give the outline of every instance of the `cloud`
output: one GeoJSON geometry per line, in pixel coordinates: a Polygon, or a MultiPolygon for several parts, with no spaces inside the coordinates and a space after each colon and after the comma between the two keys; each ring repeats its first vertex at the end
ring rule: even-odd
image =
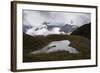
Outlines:
{"type": "MultiPolygon", "coordinates": [[[[51,23],[70,23],[71,19],[73,21],[73,25],[75,25],[80,26],[89,22],[91,22],[91,14],[89,13],[82,13],[68,12],[61,12],[47,11],[41,11],[27,10],[23,10],[23,24],[26,25],[30,25],[35,26],[40,25],[44,22],[46,21],[51,23]]],[[[63,25],[65,24],[61,24],[63,25]]]]}
{"type": "Polygon", "coordinates": [[[64,32],[60,31],[60,28],[59,27],[55,27],[51,30],[49,30],[45,27],[42,25],[40,26],[34,27],[30,29],[29,28],[26,32],[26,34],[28,34],[32,36],[42,35],[46,36],[52,34],[66,34],[64,32]],[[38,29],[38,27],[39,27],[39,28],[38,29]],[[37,29],[39,30],[36,30],[37,29]]]}
{"type": "Polygon", "coordinates": [[[41,11],[27,10],[23,10],[23,29],[25,25],[26,26],[32,26],[32,28],[30,29],[25,30],[26,33],[33,36],[36,35],[46,35],[44,36],[51,34],[66,34],[63,32],[61,32],[59,27],[54,27],[52,30],[48,30],[46,25],[45,27],[43,24],[45,22],[49,22],[48,26],[49,24],[49,26],[51,25],[60,26],[60,27],[66,25],[66,24],[73,25],[82,26],[84,24],[91,22],[91,14],[87,13],[82,13],[68,12],[61,12],[47,11],[41,11]],[[39,30],[36,30],[37,29],[39,30]]]}

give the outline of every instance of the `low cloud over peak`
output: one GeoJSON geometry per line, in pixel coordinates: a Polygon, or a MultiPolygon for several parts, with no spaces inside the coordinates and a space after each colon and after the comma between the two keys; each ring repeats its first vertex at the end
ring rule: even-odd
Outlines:
{"type": "Polygon", "coordinates": [[[25,33],[33,36],[36,35],[42,35],[57,34],[69,34],[78,27],[79,27],[87,23],[91,22],[91,18],[90,20],[91,17],[90,15],[92,14],[89,13],[84,13],[68,12],[63,12],[57,11],[59,12],[51,11],[41,11],[27,10],[23,10],[23,27],[25,33]],[[28,26],[27,28],[25,27],[24,26],[28,26]]]}

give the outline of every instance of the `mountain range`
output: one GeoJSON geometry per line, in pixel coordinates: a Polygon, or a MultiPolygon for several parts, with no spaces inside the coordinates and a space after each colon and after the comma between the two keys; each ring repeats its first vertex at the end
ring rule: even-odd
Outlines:
{"type": "MultiPolygon", "coordinates": [[[[64,28],[64,26],[58,27],[59,26],[54,26],[51,28],[49,29],[51,30],[55,28],[60,28],[61,33],[62,31],[67,32],[68,28],[71,32],[73,30],[73,31],[70,35],[64,34],[53,34],[45,36],[44,35],[32,36],[29,34],[25,34],[27,33],[23,32],[23,62],[32,62],[37,61],[35,62],[40,61],[49,61],[64,60],[69,60],[84,59],[90,59],[91,55],[91,51],[89,50],[91,50],[90,46],[91,44],[90,39],[91,41],[91,23],[87,23],[89,24],[84,24],[84,25],[80,27],[76,28],[77,26],[74,26],[66,24],[64,28]],[[68,49],[70,48],[74,48],[79,52],[75,54],[74,53],[70,53],[70,50],[74,50],[72,49],[68,49]],[[65,44],[64,44],[66,41],[63,42],[62,40],[67,40],[71,42],[68,46],[65,44]],[[43,51],[44,53],[32,54],[32,52],[40,52],[43,51]],[[49,50],[52,50],[52,52],[48,53],[45,52],[51,51],[49,50]],[[45,49],[41,49],[44,48],[45,48],[45,46],[49,48],[45,49]],[[63,51],[59,51],[61,48],[62,50],[63,51]],[[67,48],[66,50],[66,47],[64,47],[65,46],[66,46],[68,47],[67,48]],[[76,29],[72,29],[75,27],[76,29]],[[64,30],[66,27],[66,31],[64,30]],[[61,43],[62,41],[62,43],[63,45],[61,45],[61,43]],[[70,27],[71,29],[71,30],[69,29],[70,27]],[[56,43],[54,42],[57,41],[56,43]],[[64,46],[62,47],[64,48],[61,47],[62,46],[64,46]],[[56,44],[53,44],[54,43],[56,44]]],[[[47,26],[44,27],[44,26],[40,28],[39,27],[36,31],[35,29],[35,33],[37,31],[43,30],[42,29],[46,28],[47,31],[47,26]]],[[[32,28],[27,28],[30,29],[32,28]]]]}
{"type": "Polygon", "coordinates": [[[44,23],[38,26],[29,26],[31,25],[28,26],[24,25],[23,28],[24,33],[26,33],[33,36],[38,35],[45,35],[58,34],[68,34],[68,35],[72,33],[72,32],[78,28],[78,26],[74,25],[67,24],[61,25],[59,25],[55,24],[55,25],[48,23],[44,22],[44,23]]]}

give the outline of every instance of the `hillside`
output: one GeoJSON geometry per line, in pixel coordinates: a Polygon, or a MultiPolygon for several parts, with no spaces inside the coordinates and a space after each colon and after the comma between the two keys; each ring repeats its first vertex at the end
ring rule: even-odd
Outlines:
{"type": "Polygon", "coordinates": [[[65,60],[70,60],[85,59],[90,59],[90,42],[87,38],[79,36],[73,35],[68,35],[70,36],[66,35],[55,35],[43,36],[39,36],[33,37],[28,35],[24,33],[23,32],[24,37],[23,35],[23,53],[24,51],[23,56],[23,62],[31,62],[46,61],[50,61],[65,60]],[[63,51],[54,52],[50,53],[36,54],[32,55],[34,54],[31,54],[29,53],[38,49],[40,49],[47,45],[49,42],[54,41],[59,41],[62,40],[68,40],[72,43],[69,45],[75,48],[79,51],[79,54],[71,54],[67,52],[63,51]]]}
{"type": "Polygon", "coordinates": [[[91,39],[91,23],[87,24],[86,24],[77,29],[70,34],[72,35],[77,35],[85,37],[89,39],[91,39]]]}

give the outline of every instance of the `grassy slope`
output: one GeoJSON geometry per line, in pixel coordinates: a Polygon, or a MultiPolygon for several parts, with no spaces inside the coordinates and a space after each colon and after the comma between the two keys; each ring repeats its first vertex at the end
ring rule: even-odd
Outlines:
{"type": "Polygon", "coordinates": [[[64,60],[70,60],[85,59],[89,59],[90,57],[90,41],[86,38],[80,36],[72,35],[69,36],[65,35],[52,35],[45,37],[41,36],[32,38],[32,36],[30,40],[26,39],[28,40],[25,39],[27,38],[24,38],[24,49],[22,50],[24,51],[23,56],[23,61],[26,62],[30,62],[45,61],[49,61],[64,60]],[[78,54],[71,54],[67,52],[64,51],[60,52],[56,52],[50,53],[46,54],[48,53],[42,54],[38,54],[34,55],[30,54],[29,53],[37,49],[41,48],[49,43],[49,42],[54,41],[61,40],[65,40],[65,39],[70,41],[72,43],[69,45],[77,49],[80,53],[78,54]],[[25,42],[25,41],[29,41],[27,42],[25,42]],[[30,48],[27,48],[28,47],[30,48]]]}
{"type": "Polygon", "coordinates": [[[89,24],[85,24],[71,33],[71,35],[77,35],[85,37],[89,39],[91,39],[91,23],[87,23],[89,24]]]}

